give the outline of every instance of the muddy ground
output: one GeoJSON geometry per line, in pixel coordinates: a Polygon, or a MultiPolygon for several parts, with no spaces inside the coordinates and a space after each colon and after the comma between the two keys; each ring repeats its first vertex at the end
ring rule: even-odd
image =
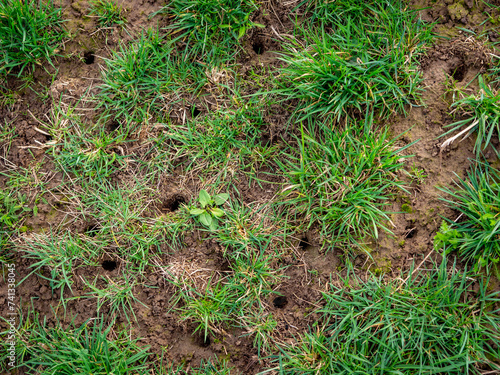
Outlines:
{"type": "MultiPolygon", "coordinates": [[[[436,187],[451,184],[455,173],[464,178],[473,154],[474,139],[470,138],[441,150],[442,139],[437,139],[444,131],[445,126],[457,120],[450,113],[451,94],[447,92],[446,82],[452,77],[463,87],[488,68],[490,51],[485,45],[485,41],[496,42],[500,40],[499,30],[485,20],[484,6],[473,0],[458,1],[448,0],[430,1],[411,1],[412,8],[426,8],[420,12],[423,19],[436,23],[435,32],[442,36],[422,60],[424,106],[407,108],[407,116],[393,116],[390,120],[392,134],[397,135],[405,132],[400,141],[401,145],[421,140],[408,150],[414,157],[408,162],[424,171],[427,176],[422,183],[410,185],[409,194],[401,194],[389,209],[400,213],[392,215],[394,236],[384,235],[373,246],[373,261],[361,254],[353,261],[361,275],[371,271],[395,278],[413,263],[422,261],[433,249],[433,238],[441,223],[441,216],[453,218],[457,215],[438,200],[440,193],[436,187]],[[480,32],[488,30],[480,39],[459,28],[480,32]]],[[[56,189],[62,179],[44,145],[51,138],[37,130],[39,123],[51,110],[51,98],[62,94],[69,101],[75,101],[87,90],[98,84],[103,61],[118,44],[136,37],[144,28],[168,24],[168,20],[157,17],[149,19],[148,15],[160,9],[165,3],[152,0],[134,0],[126,2],[127,29],[99,30],[94,19],[85,16],[88,12],[88,1],[63,1],[64,15],[73,38],[64,44],[64,58],[58,58],[55,64],[58,70],[54,81],[42,70],[37,70],[31,89],[17,90],[22,83],[19,79],[9,78],[6,86],[15,93],[13,101],[0,107],[0,119],[11,122],[17,136],[10,146],[0,144],[0,172],[7,172],[21,168],[27,169],[32,178],[30,186],[23,191],[32,205],[42,183],[56,189]],[[37,95],[36,91],[45,93],[45,98],[37,95]]],[[[266,362],[260,359],[251,341],[236,329],[204,343],[199,335],[193,335],[194,326],[179,322],[175,314],[169,310],[169,301],[175,291],[161,274],[153,270],[146,276],[147,284],[137,287],[136,295],[148,308],[136,304],[138,322],[132,335],[142,338],[139,343],[150,346],[153,352],[160,353],[164,347],[168,361],[196,365],[214,355],[227,359],[243,374],[255,374],[266,368],[266,362]]],[[[286,297],[286,301],[268,301],[268,309],[274,313],[279,323],[275,335],[278,340],[287,341],[306,329],[317,317],[306,314],[314,307],[331,276],[335,277],[342,265],[341,251],[322,254],[315,228],[306,233],[297,233],[294,249],[282,261],[288,279],[275,288],[286,297]]],[[[261,11],[255,13],[255,21],[267,27],[250,32],[243,41],[245,50],[239,60],[241,72],[256,68],[275,69],[281,64],[275,51],[280,51],[280,34],[290,34],[293,26],[289,18],[295,5],[291,1],[271,0],[263,2],[261,11]]],[[[32,305],[54,325],[54,313],[67,322],[70,316],[76,316],[77,326],[95,315],[96,302],[91,300],[74,300],[69,302],[65,319],[57,295],[52,295],[48,281],[31,275],[18,289],[23,310],[32,305]]],[[[214,272],[224,272],[226,266],[222,249],[214,240],[199,241],[205,234],[196,232],[186,236],[182,248],[175,252],[167,250],[158,261],[165,265],[180,262],[197,263],[214,272]]],[[[48,203],[38,204],[38,216],[25,218],[23,222],[33,232],[60,225],[67,217],[56,193],[45,197],[48,203]]],[[[158,187],[158,193],[167,204],[179,194],[186,201],[193,197],[196,186],[179,175],[168,175],[158,187]]],[[[120,260],[110,253],[102,267],[86,267],[78,269],[73,290],[76,296],[84,294],[80,276],[92,279],[101,274],[113,278],[120,271],[120,260]]],[[[282,142],[288,139],[284,126],[291,113],[284,108],[279,108],[268,118],[269,128],[263,130],[263,139],[282,142]]],[[[246,202],[267,201],[279,191],[278,181],[271,181],[260,187],[255,183],[250,189],[245,181],[241,181],[241,197],[246,202]]],[[[18,252],[15,260],[20,279],[26,276],[33,261],[27,260],[18,252]]],[[[90,223],[74,219],[68,228],[81,234],[88,230],[90,223]]],[[[0,306],[6,306],[6,285],[2,283],[0,290],[0,306]]],[[[486,155],[497,168],[500,164],[493,152],[486,155]]],[[[140,149],[140,143],[132,142],[127,145],[136,152],[140,149]]],[[[4,188],[7,178],[0,174],[0,188],[4,188]]],[[[127,175],[123,172],[116,180],[125,182],[127,175]]],[[[210,110],[208,105],[199,107],[202,112],[210,110]]],[[[468,88],[476,88],[474,81],[468,88]]]]}

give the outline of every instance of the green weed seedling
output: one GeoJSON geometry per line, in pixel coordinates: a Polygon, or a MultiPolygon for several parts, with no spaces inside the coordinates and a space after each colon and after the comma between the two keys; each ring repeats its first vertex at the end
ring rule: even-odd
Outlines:
{"type": "Polygon", "coordinates": [[[101,27],[105,28],[109,28],[115,25],[124,25],[126,21],[122,13],[123,10],[121,5],[117,5],[114,1],[110,0],[96,0],[90,2],[90,11],[89,16],[96,17],[98,22],[101,27]]]}
{"type": "Polygon", "coordinates": [[[475,269],[484,268],[489,271],[493,265],[499,263],[500,259],[500,171],[486,164],[478,163],[469,171],[466,181],[457,176],[454,188],[445,187],[439,189],[447,194],[449,198],[441,198],[452,209],[460,212],[461,218],[458,222],[447,218],[434,238],[434,245],[436,249],[444,249],[448,252],[455,250],[468,262],[474,264],[475,269]]]}
{"type": "Polygon", "coordinates": [[[5,73],[9,74],[15,70],[19,78],[26,68],[32,70],[46,62],[52,65],[52,57],[58,54],[58,49],[66,35],[63,29],[62,10],[55,8],[52,0],[45,2],[34,0],[2,0],[0,4],[0,74],[5,73]]]}
{"type": "Polygon", "coordinates": [[[215,231],[218,227],[218,220],[225,215],[224,211],[217,207],[223,205],[229,198],[229,194],[225,193],[218,194],[212,198],[208,193],[208,192],[202,189],[199,194],[199,202],[202,208],[194,208],[189,211],[191,215],[195,215],[200,223],[207,227],[212,231],[215,231]]]}
{"type": "Polygon", "coordinates": [[[412,181],[419,185],[423,184],[428,176],[425,171],[425,169],[418,167],[417,167],[414,162],[413,164],[410,168],[410,172],[407,171],[408,176],[410,177],[412,181]]]}
{"type": "MultiPolygon", "coordinates": [[[[461,131],[452,137],[447,139],[440,147],[444,148],[460,137],[465,138],[474,132],[477,136],[474,149],[478,157],[491,143],[492,137],[500,137],[500,91],[496,90],[485,83],[483,76],[479,76],[479,93],[459,100],[453,103],[454,112],[458,112],[467,118],[445,126],[451,129],[440,136],[440,138],[459,130],[461,131]]],[[[494,150],[499,156],[500,150],[494,150]]]]}

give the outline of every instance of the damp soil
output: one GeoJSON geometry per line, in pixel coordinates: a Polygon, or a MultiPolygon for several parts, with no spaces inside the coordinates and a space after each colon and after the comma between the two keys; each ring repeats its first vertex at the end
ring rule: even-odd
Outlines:
{"type": "MultiPolygon", "coordinates": [[[[360,254],[353,262],[363,275],[370,270],[383,273],[388,277],[396,277],[413,263],[422,261],[433,249],[433,238],[441,223],[441,216],[453,218],[457,215],[439,200],[440,193],[437,187],[451,184],[455,173],[463,178],[469,166],[469,160],[474,158],[472,137],[441,150],[439,137],[447,126],[457,120],[449,112],[450,99],[445,84],[452,77],[458,86],[465,86],[488,67],[488,52],[482,43],[475,43],[463,29],[479,31],[481,27],[492,28],[487,37],[495,43],[500,37],[491,24],[484,24],[484,10],[473,1],[416,0],[411,5],[415,8],[427,8],[420,13],[425,20],[436,22],[435,32],[443,36],[427,53],[421,62],[424,106],[407,107],[407,116],[393,116],[390,121],[393,135],[401,134],[400,145],[420,140],[407,151],[415,156],[409,162],[428,176],[420,183],[412,183],[407,194],[402,194],[392,202],[390,210],[400,213],[391,216],[393,235],[382,234],[372,247],[372,259],[360,254]]],[[[101,229],[98,224],[78,218],[69,221],[64,199],[64,192],[56,193],[63,180],[45,146],[52,138],[41,130],[40,121],[50,112],[54,98],[64,98],[65,102],[75,103],[85,92],[94,90],[98,84],[103,61],[118,45],[139,35],[144,28],[157,26],[158,19],[149,19],[148,15],[159,10],[163,4],[154,0],[133,0],[126,3],[127,32],[119,27],[100,31],[94,19],[88,17],[88,1],[61,1],[68,27],[74,38],[65,44],[64,56],[55,61],[58,72],[54,80],[41,69],[35,71],[32,89],[21,89],[22,80],[10,77],[4,85],[14,93],[15,102],[0,107],[0,118],[13,125],[16,135],[9,147],[0,144],[0,172],[23,170],[37,177],[24,191],[32,208],[40,191],[40,184],[55,193],[44,195],[44,200],[37,202],[38,212],[35,217],[26,217],[23,223],[29,229],[25,235],[60,227],[94,238],[101,229]],[[35,91],[47,92],[47,98],[41,98],[35,91]]],[[[242,374],[255,374],[266,368],[266,361],[260,358],[250,339],[237,329],[206,338],[194,333],[196,327],[182,320],[172,311],[170,303],[175,291],[160,272],[148,270],[143,276],[145,282],[136,285],[135,295],[142,304],[134,304],[137,321],[132,331],[133,336],[141,338],[140,345],[150,345],[153,353],[164,354],[169,361],[194,366],[215,355],[227,359],[242,374]]],[[[306,331],[319,318],[312,314],[323,291],[342,268],[343,256],[341,251],[322,252],[317,232],[313,227],[308,233],[297,233],[294,251],[280,260],[286,277],[282,283],[275,286],[276,293],[266,302],[268,311],[272,311],[278,322],[275,334],[278,341],[293,343],[298,334],[306,331]]],[[[293,33],[289,16],[295,7],[293,2],[273,0],[264,3],[253,19],[266,27],[251,31],[243,40],[244,49],[239,62],[241,73],[262,69],[274,69],[282,64],[278,57],[282,35],[293,33]]],[[[66,324],[72,320],[79,325],[96,315],[97,304],[96,300],[75,298],[68,301],[65,312],[59,304],[59,290],[53,293],[47,280],[32,274],[18,288],[21,309],[25,311],[32,306],[53,325],[57,319],[66,324]]],[[[203,233],[196,231],[187,235],[180,249],[174,251],[168,246],[162,249],[160,262],[165,265],[177,262],[196,262],[212,273],[223,273],[228,270],[222,247],[203,233]]],[[[195,182],[185,179],[180,171],[164,176],[157,184],[157,203],[151,210],[151,216],[171,213],[192,199],[197,188],[195,182]]],[[[79,267],[74,276],[73,295],[68,289],[64,293],[66,297],[78,297],[86,294],[82,279],[111,278],[119,276],[121,261],[111,251],[93,266],[79,267]]],[[[287,108],[273,107],[266,116],[267,128],[262,130],[262,144],[279,144],[291,140],[286,125],[290,113],[287,108]]],[[[260,183],[250,182],[243,174],[237,186],[243,203],[269,201],[278,193],[278,180],[260,183]]],[[[20,280],[28,275],[34,262],[18,251],[14,256],[20,280]]],[[[150,151],[138,141],[126,144],[124,153],[139,155],[150,151]]],[[[196,117],[211,107],[209,103],[199,103],[187,109],[191,116],[196,117]]],[[[119,187],[132,177],[125,170],[111,177],[119,187]]],[[[0,306],[6,306],[7,285],[0,285],[0,306]]],[[[108,123],[108,132],[118,132],[121,124],[108,123]]],[[[0,190],[7,182],[5,175],[0,173],[0,190]]],[[[494,153],[490,152],[487,157],[498,166],[494,153]]],[[[108,307],[103,306],[100,312],[106,315],[108,307]]],[[[256,174],[267,176],[265,168],[256,174]]],[[[117,325],[124,323],[123,317],[118,317],[117,325]]],[[[169,21],[161,20],[160,27],[169,21]]],[[[248,88],[250,93],[259,88],[248,88]]]]}

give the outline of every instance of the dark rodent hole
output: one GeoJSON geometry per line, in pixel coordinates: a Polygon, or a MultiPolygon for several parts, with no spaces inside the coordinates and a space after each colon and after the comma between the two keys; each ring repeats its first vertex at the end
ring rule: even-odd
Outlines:
{"type": "Polygon", "coordinates": [[[210,335],[209,337],[208,335],[205,337],[204,333],[197,333],[194,338],[195,343],[199,346],[203,348],[204,348],[208,347],[211,343],[210,335]]]}
{"type": "Polygon", "coordinates": [[[173,196],[164,201],[162,208],[166,211],[173,212],[178,210],[181,204],[185,204],[187,202],[186,201],[185,197],[179,194],[174,194],[173,196]]]}
{"type": "Polygon", "coordinates": [[[197,107],[193,107],[192,110],[192,117],[194,118],[198,117],[201,113],[201,112],[197,107]]]}
{"type": "Polygon", "coordinates": [[[410,239],[414,237],[417,233],[417,228],[411,225],[408,225],[405,229],[405,238],[409,238],[410,239]]]}
{"type": "Polygon", "coordinates": [[[84,63],[88,65],[93,64],[95,61],[95,57],[94,52],[90,51],[86,51],[84,54],[83,59],[84,63]]]}
{"type": "Polygon", "coordinates": [[[100,227],[98,224],[94,223],[89,225],[85,228],[85,234],[94,238],[100,229],[100,227]]]}
{"type": "Polygon", "coordinates": [[[108,126],[109,126],[109,130],[112,132],[117,130],[119,129],[121,125],[118,121],[114,120],[110,122],[108,126]]]}
{"type": "Polygon", "coordinates": [[[453,79],[459,82],[463,81],[467,72],[467,67],[463,64],[461,64],[453,71],[451,75],[453,79]]]}
{"type": "Polygon", "coordinates": [[[277,308],[283,308],[287,305],[288,301],[287,297],[285,296],[277,296],[273,301],[273,305],[277,308]]]}
{"type": "Polygon", "coordinates": [[[261,39],[258,39],[253,42],[252,47],[254,52],[259,55],[265,52],[265,48],[264,44],[261,39]]]}
{"type": "Polygon", "coordinates": [[[305,250],[311,245],[308,242],[308,240],[306,236],[302,237],[298,245],[301,250],[305,250]]]}
{"type": "Polygon", "coordinates": [[[102,263],[102,268],[107,271],[112,271],[116,269],[117,267],[117,262],[112,260],[104,260],[102,263]]]}

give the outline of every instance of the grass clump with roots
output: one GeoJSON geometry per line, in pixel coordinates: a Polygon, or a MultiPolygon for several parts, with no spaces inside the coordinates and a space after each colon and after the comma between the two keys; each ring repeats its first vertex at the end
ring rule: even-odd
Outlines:
{"type": "MultiPolygon", "coordinates": [[[[472,95],[461,99],[453,103],[454,112],[458,112],[466,118],[446,126],[452,129],[440,136],[443,137],[453,132],[460,130],[458,134],[446,140],[440,147],[444,148],[460,137],[465,138],[475,132],[477,136],[474,149],[478,157],[489,145],[492,145],[491,139],[495,137],[500,141],[500,92],[492,87],[486,84],[483,77],[479,75],[479,91],[476,95],[472,95]]],[[[500,157],[500,151],[495,149],[495,151],[500,157]]]]}
{"type": "Polygon", "coordinates": [[[276,358],[280,374],[395,374],[409,375],[446,373],[451,375],[484,373],[480,369],[494,373],[499,370],[500,325],[499,310],[494,311],[494,305],[499,303],[498,293],[487,294],[487,285],[480,277],[476,279],[470,274],[447,269],[447,262],[443,261],[441,265],[425,272],[411,269],[409,275],[386,283],[372,276],[366,283],[354,276],[344,280],[345,286],[331,286],[331,290],[323,294],[324,307],[317,312],[323,314],[323,322],[313,331],[303,335],[296,344],[283,346],[281,355],[276,358]],[[478,284],[477,300],[471,300],[468,296],[474,283],[478,284]]]}

